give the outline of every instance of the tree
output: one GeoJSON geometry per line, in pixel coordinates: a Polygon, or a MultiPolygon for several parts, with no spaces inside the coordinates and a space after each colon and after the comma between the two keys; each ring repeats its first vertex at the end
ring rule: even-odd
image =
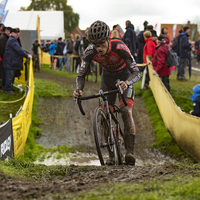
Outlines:
{"type": "Polygon", "coordinates": [[[67,34],[73,32],[78,25],[79,23],[79,14],[73,12],[73,11],[72,7],[67,5],[67,0],[32,0],[30,4],[27,8],[21,7],[20,10],[35,10],[46,11],[53,10],[60,11],[64,11],[64,24],[65,34],[67,34]]]}

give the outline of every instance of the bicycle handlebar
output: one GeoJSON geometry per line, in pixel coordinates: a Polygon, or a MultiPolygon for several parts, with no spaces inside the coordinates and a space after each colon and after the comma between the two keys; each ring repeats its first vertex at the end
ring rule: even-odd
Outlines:
{"type": "MultiPolygon", "coordinates": [[[[85,113],[82,106],[81,102],[82,100],[86,100],[96,98],[103,96],[105,96],[115,93],[120,93],[122,100],[125,106],[127,106],[127,103],[123,94],[123,91],[120,85],[117,87],[119,87],[119,91],[118,89],[109,91],[102,92],[104,91],[100,90],[100,92],[94,95],[82,97],[76,99],[76,103],[78,104],[80,112],[83,114],[81,115],[85,115],[85,113]]],[[[79,93],[78,89],[76,92],[79,93]]],[[[119,82],[118,79],[117,82],[119,82]]]]}

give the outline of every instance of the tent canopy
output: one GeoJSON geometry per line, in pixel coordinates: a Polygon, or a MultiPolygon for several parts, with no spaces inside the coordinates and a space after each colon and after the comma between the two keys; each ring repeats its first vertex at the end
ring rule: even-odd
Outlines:
{"type": "Polygon", "coordinates": [[[40,36],[41,40],[56,40],[60,37],[64,38],[65,37],[64,30],[64,16],[63,11],[25,11],[11,12],[9,11],[6,18],[4,22],[5,26],[9,26],[14,28],[17,27],[21,29],[19,30],[36,30],[37,16],[41,17],[40,18],[40,36]]]}

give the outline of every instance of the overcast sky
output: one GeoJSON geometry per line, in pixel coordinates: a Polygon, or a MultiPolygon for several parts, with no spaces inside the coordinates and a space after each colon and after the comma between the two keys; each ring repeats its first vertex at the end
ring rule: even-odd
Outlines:
{"type": "MultiPolygon", "coordinates": [[[[157,30],[159,33],[160,23],[186,24],[189,19],[192,22],[200,21],[200,0],[189,0],[191,1],[183,0],[156,0],[152,1],[142,0],[82,0],[67,0],[68,4],[72,7],[74,12],[79,14],[80,17],[79,26],[81,29],[85,29],[90,26],[91,23],[97,20],[101,20],[106,22],[110,26],[111,30],[114,24],[119,24],[125,31],[125,21],[130,20],[135,27],[135,29],[139,28],[140,30],[143,29],[143,22],[146,20],[152,25],[158,24],[157,30]]],[[[30,4],[31,0],[8,0],[6,10],[15,11],[19,10],[21,6],[26,7],[30,4]]]]}

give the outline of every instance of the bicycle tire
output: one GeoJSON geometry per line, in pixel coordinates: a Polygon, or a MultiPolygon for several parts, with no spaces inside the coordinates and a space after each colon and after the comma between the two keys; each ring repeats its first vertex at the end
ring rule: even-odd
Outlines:
{"type": "Polygon", "coordinates": [[[119,165],[123,165],[124,161],[125,148],[123,136],[123,133],[121,129],[120,120],[119,118],[120,114],[119,115],[120,111],[118,110],[120,110],[118,106],[116,105],[114,105],[114,109],[116,113],[117,112],[118,113],[118,117],[117,118],[119,122],[119,131],[118,129],[120,138],[121,139],[117,138],[116,130],[117,131],[116,129],[117,129],[117,124],[113,118],[112,121],[113,119],[113,124],[115,124],[115,128],[116,128],[114,132],[114,137],[116,144],[117,151],[118,157],[118,161],[119,165]]]}
{"type": "Polygon", "coordinates": [[[93,128],[95,141],[97,152],[101,165],[105,165],[107,160],[110,158],[108,157],[113,157],[114,159],[114,165],[118,165],[118,161],[117,150],[116,144],[114,138],[111,134],[108,137],[108,132],[110,131],[104,131],[106,130],[110,130],[110,125],[106,117],[106,113],[105,112],[102,108],[98,107],[95,109],[93,123],[93,128]],[[113,138],[109,138],[112,137],[113,137],[113,138]]]}

